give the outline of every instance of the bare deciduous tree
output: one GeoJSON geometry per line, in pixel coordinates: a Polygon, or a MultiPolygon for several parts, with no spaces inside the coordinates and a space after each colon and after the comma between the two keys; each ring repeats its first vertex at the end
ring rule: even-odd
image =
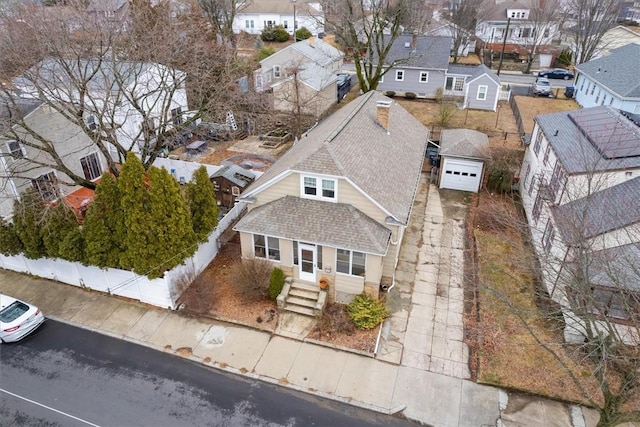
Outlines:
{"type": "Polygon", "coordinates": [[[450,34],[453,40],[452,53],[453,59],[453,63],[458,63],[460,48],[468,43],[472,37],[475,37],[476,25],[478,18],[480,14],[479,7],[481,0],[461,0],[451,4],[449,14],[449,20],[451,24],[450,34]]]}
{"type": "Polygon", "coordinates": [[[528,38],[523,34],[520,36],[525,40],[521,45],[526,52],[527,63],[525,73],[530,73],[533,63],[538,55],[538,51],[541,45],[554,37],[558,30],[558,23],[560,19],[560,0],[545,0],[539,1],[529,10],[528,27],[522,31],[528,31],[528,38]]]}
{"type": "Polygon", "coordinates": [[[243,10],[253,3],[249,0],[198,0],[198,4],[205,13],[216,35],[219,35],[222,41],[230,43],[235,51],[236,46],[236,38],[232,28],[235,17],[243,10]]]}
{"type": "Polygon", "coordinates": [[[575,16],[575,26],[566,30],[573,42],[573,47],[575,63],[580,64],[589,61],[597,52],[597,47],[601,41],[603,36],[607,31],[615,26],[619,15],[621,2],[618,0],[570,0],[567,6],[571,15],[575,16]]]}
{"type": "Polygon", "coordinates": [[[368,3],[356,0],[336,0],[326,7],[326,27],[335,33],[339,42],[352,56],[361,90],[365,92],[377,89],[380,78],[393,66],[403,61],[400,59],[394,60],[391,64],[385,63],[392,45],[403,32],[402,23],[408,9],[408,0],[384,0],[368,3]]]}

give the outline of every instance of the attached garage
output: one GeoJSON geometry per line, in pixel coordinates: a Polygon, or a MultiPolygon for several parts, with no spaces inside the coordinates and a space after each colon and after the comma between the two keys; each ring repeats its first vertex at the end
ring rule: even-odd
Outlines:
{"type": "Polygon", "coordinates": [[[439,174],[439,188],[450,189],[473,192],[478,192],[483,179],[484,165],[485,161],[490,159],[487,135],[473,130],[465,129],[449,129],[441,131],[439,154],[441,158],[439,174]]]}

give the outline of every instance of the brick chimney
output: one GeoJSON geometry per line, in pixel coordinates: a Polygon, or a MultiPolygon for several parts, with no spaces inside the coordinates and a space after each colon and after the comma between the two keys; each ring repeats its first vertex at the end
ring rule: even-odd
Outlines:
{"type": "Polygon", "coordinates": [[[376,107],[376,117],[378,124],[384,128],[389,133],[390,108],[392,101],[390,100],[382,100],[377,102],[376,107]]]}
{"type": "Polygon", "coordinates": [[[411,49],[414,53],[415,52],[417,48],[417,44],[418,38],[417,34],[415,32],[412,34],[411,49]]]}
{"type": "Polygon", "coordinates": [[[313,36],[309,37],[308,42],[309,46],[313,48],[315,48],[315,38],[316,37],[313,36]]]}

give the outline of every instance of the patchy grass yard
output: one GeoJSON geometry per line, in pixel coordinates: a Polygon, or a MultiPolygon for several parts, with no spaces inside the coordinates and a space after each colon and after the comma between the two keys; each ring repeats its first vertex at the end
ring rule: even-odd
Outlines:
{"type": "Polygon", "coordinates": [[[471,332],[470,346],[478,361],[476,375],[479,382],[569,401],[585,403],[585,399],[559,363],[534,337],[532,331],[541,342],[555,349],[589,387],[594,395],[600,394],[595,381],[590,385],[592,368],[588,363],[580,365],[570,359],[563,351],[562,322],[547,315],[546,307],[551,303],[536,287],[531,250],[524,242],[520,229],[524,223],[516,204],[509,197],[482,193],[478,204],[472,203],[471,219],[477,252],[479,289],[477,295],[477,311],[467,318],[467,330],[471,332]]]}
{"type": "Polygon", "coordinates": [[[523,123],[525,133],[532,133],[534,123],[533,120],[536,115],[540,114],[574,110],[579,108],[578,104],[572,99],[555,99],[538,97],[524,96],[516,96],[515,98],[523,123]]]}

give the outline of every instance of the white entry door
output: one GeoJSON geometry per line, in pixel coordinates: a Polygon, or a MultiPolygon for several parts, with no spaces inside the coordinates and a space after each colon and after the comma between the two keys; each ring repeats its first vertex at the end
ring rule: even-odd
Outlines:
{"type": "Polygon", "coordinates": [[[304,281],[315,282],[316,280],[316,265],[317,261],[316,252],[316,247],[315,245],[300,243],[299,246],[299,261],[300,259],[299,268],[299,279],[304,281]]]}

